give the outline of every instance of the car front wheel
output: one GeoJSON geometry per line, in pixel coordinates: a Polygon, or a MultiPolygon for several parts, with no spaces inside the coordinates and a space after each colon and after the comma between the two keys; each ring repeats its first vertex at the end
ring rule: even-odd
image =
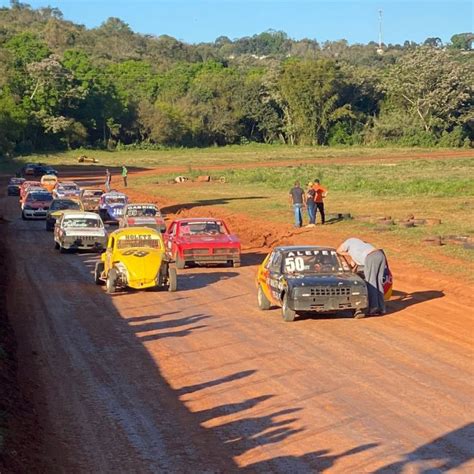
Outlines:
{"type": "Polygon", "coordinates": [[[258,306],[260,310],[269,310],[271,306],[271,304],[260,285],[258,287],[257,296],[258,306]]]}
{"type": "Polygon", "coordinates": [[[101,280],[101,276],[104,270],[104,262],[100,261],[96,263],[94,271],[94,280],[97,285],[101,285],[104,283],[102,279],[101,280]]]}
{"type": "Polygon", "coordinates": [[[175,268],[169,268],[168,279],[168,290],[169,292],[173,292],[177,291],[177,273],[175,268]]]}
{"type": "Polygon", "coordinates": [[[117,281],[118,275],[116,270],[112,268],[108,273],[107,275],[106,284],[106,290],[108,294],[112,294],[116,292],[117,286],[117,281]]]}
{"type": "Polygon", "coordinates": [[[175,260],[176,264],[176,268],[179,269],[184,269],[186,264],[185,260],[180,257],[179,253],[177,253],[176,256],[175,260]]]}
{"type": "Polygon", "coordinates": [[[288,297],[286,292],[283,298],[282,311],[282,316],[284,321],[287,322],[293,322],[296,316],[296,312],[288,307],[288,297]]]}

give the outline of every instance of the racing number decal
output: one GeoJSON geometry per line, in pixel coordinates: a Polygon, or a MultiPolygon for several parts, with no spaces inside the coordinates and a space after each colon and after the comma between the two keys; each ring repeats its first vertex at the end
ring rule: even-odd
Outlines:
{"type": "Polygon", "coordinates": [[[285,259],[285,268],[288,273],[292,273],[296,271],[303,271],[304,269],[304,261],[302,257],[289,257],[285,259]]]}
{"type": "Polygon", "coordinates": [[[137,257],[143,257],[149,254],[149,252],[147,251],[142,251],[128,250],[124,252],[123,251],[123,255],[128,256],[133,255],[137,257]]]}

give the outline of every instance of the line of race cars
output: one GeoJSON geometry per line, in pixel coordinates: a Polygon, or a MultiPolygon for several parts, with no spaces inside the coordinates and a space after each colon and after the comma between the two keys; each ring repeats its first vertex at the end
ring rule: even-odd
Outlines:
{"type": "MultiPolygon", "coordinates": [[[[195,265],[226,264],[238,268],[241,263],[241,245],[238,237],[231,232],[223,220],[211,218],[184,218],[172,220],[168,227],[158,207],[152,203],[130,203],[127,195],[116,191],[104,192],[99,188],[82,188],[72,181],[60,181],[55,174],[42,176],[40,181],[12,177],[7,189],[9,195],[19,195],[23,219],[44,219],[46,231],[53,231],[54,246],[62,253],[75,250],[88,250],[102,253],[95,267],[94,278],[96,284],[105,284],[108,294],[128,288],[138,289],[161,288],[176,291],[178,287],[177,269],[182,270],[187,266],[195,265]],[[105,224],[117,224],[119,229],[109,232],[105,224]]],[[[334,248],[318,246],[280,246],[273,249],[258,268],[256,279],[258,307],[264,312],[274,306],[281,307],[283,321],[293,321],[298,313],[351,311],[355,318],[361,317],[368,304],[367,287],[363,277],[363,269],[353,272],[348,263],[334,248]]],[[[387,300],[391,295],[392,281],[388,278],[384,289],[387,300]]]]}

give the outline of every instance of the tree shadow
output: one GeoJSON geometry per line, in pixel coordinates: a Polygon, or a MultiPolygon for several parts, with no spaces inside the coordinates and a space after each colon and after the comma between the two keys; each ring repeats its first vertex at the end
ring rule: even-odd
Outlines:
{"type": "Polygon", "coordinates": [[[438,290],[434,290],[420,291],[409,293],[397,290],[394,290],[391,298],[387,305],[387,314],[395,313],[411,306],[435,299],[445,297],[445,292],[438,290]]]}
{"type": "Polygon", "coordinates": [[[247,197],[233,197],[213,199],[197,200],[190,202],[186,203],[167,206],[161,208],[161,212],[165,214],[175,214],[181,211],[185,210],[189,210],[197,207],[214,206],[219,206],[227,204],[233,201],[250,200],[254,200],[269,199],[269,196],[249,196],[247,197]]]}
{"type": "Polygon", "coordinates": [[[431,441],[406,454],[401,460],[381,468],[374,472],[377,474],[396,474],[406,472],[408,467],[412,464],[418,463],[422,461],[443,461],[442,465],[435,468],[427,467],[417,471],[423,474],[430,474],[441,473],[456,469],[474,458],[474,424],[472,422],[461,427],[431,441]]]}
{"type": "Polygon", "coordinates": [[[277,457],[251,464],[240,470],[245,473],[262,472],[289,472],[296,473],[313,472],[322,472],[331,468],[341,458],[357,454],[364,451],[377,447],[379,443],[367,443],[336,454],[330,454],[330,450],[325,449],[312,452],[299,456],[285,456],[277,457]]]}

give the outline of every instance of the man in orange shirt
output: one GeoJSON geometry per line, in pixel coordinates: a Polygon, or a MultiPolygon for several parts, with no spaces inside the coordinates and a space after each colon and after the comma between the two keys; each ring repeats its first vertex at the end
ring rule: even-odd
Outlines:
{"type": "Polygon", "coordinates": [[[316,207],[315,211],[315,217],[316,219],[318,209],[321,215],[321,222],[323,226],[325,223],[325,218],[324,203],[323,199],[326,197],[328,192],[327,189],[321,186],[319,178],[314,180],[313,190],[315,191],[315,195],[314,199],[316,207]]]}

